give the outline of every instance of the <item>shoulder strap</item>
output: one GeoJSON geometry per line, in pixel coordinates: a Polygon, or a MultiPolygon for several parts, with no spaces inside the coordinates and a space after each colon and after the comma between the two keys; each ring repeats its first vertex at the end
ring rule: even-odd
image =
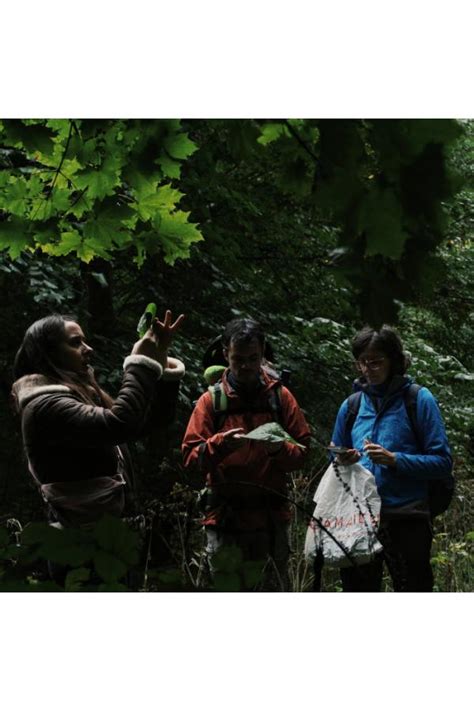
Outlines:
{"type": "Polygon", "coordinates": [[[269,403],[270,407],[273,417],[274,421],[282,424],[283,415],[281,397],[281,390],[282,386],[280,382],[270,390],[269,397],[269,403]]]}
{"type": "MultiPolygon", "coordinates": [[[[219,382],[209,386],[208,391],[210,392],[212,405],[215,418],[215,423],[216,429],[220,429],[228,413],[228,398],[220,381],[219,382]]],[[[281,383],[278,383],[275,387],[270,390],[268,397],[268,403],[272,416],[273,420],[281,424],[283,419],[282,414],[281,389],[281,383]]]]}
{"type": "Polygon", "coordinates": [[[228,399],[220,380],[218,382],[208,387],[208,391],[210,392],[214,418],[214,427],[215,431],[220,430],[226,418],[228,409],[228,399]]]}
{"type": "Polygon", "coordinates": [[[209,386],[208,389],[211,395],[212,404],[214,413],[224,413],[227,411],[228,403],[228,399],[220,381],[212,385],[209,386]]]}
{"type": "Polygon", "coordinates": [[[421,388],[420,384],[412,383],[403,393],[403,398],[409,421],[417,442],[419,449],[422,450],[422,445],[420,433],[418,429],[417,416],[417,399],[418,393],[421,388]]]}
{"type": "MultiPolygon", "coordinates": [[[[420,436],[417,423],[417,396],[421,386],[413,382],[403,393],[403,398],[410,424],[416,438],[419,448],[422,449],[421,445],[420,436]]],[[[358,391],[350,395],[347,401],[348,406],[345,423],[345,433],[347,438],[349,438],[356,418],[359,410],[362,396],[362,392],[358,391]]]]}
{"type": "Polygon", "coordinates": [[[348,440],[351,436],[351,432],[359,410],[361,402],[362,396],[362,391],[358,391],[352,394],[347,398],[348,408],[346,413],[345,426],[345,436],[348,440]]]}

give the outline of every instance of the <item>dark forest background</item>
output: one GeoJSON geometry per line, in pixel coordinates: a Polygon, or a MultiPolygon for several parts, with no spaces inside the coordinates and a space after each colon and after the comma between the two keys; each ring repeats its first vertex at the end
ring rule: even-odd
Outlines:
{"type": "MultiPolygon", "coordinates": [[[[75,315],[95,348],[94,364],[99,382],[113,395],[120,384],[122,361],[136,338],[136,323],[148,301],[188,316],[171,352],[185,362],[187,372],[181,388],[175,424],[135,444],[141,510],[146,513],[148,562],[137,562],[135,534],[118,527],[113,535],[99,529],[95,543],[109,557],[95,566],[103,580],[102,589],[123,589],[122,573],[134,566],[140,590],[197,589],[201,581],[200,556],[201,536],[195,499],[202,482],[182,472],[180,441],[195,400],[204,389],[202,355],[230,318],[247,315],[261,321],[273,346],[277,369],[291,369],[291,386],[313,429],[312,457],[305,470],[291,476],[290,497],[310,510],[312,495],[326,464],[326,449],[339,404],[350,392],[354,372],[350,351],[350,338],[364,323],[396,325],[412,358],[411,374],[435,393],[443,412],[454,457],[457,488],[450,510],[437,520],[433,556],[437,591],[472,590],[474,415],[474,269],[474,121],[434,120],[62,120],[0,121],[0,511],[3,589],[47,589],[44,561],[59,542],[44,539],[42,502],[32,485],[22,453],[19,424],[9,405],[13,358],[28,325],[51,311],[75,315]]],[[[301,556],[306,520],[298,508],[292,530],[291,574],[295,591],[311,589],[311,573],[301,556]]],[[[88,589],[87,541],[70,539],[57,557],[76,567],[66,589],[88,589]]],[[[229,561],[221,589],[239,589],[238,561],[229,561]]],[[[325,572],[325,590],[339,590],[337,577],[325,572]]]]}

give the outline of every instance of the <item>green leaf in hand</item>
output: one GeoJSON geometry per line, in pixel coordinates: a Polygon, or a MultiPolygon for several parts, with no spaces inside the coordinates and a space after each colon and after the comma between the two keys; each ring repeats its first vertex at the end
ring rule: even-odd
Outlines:
{"type": "Polygon", "coordinates": [[[279,423],[271,422],[260,426],[245,435],[241,435],[241,437],[254,440],[258,440],[268,442],[289,442],[305,450],[305,447],[300,444],[283,429],[279,423]]]}
{"type": "Polygon", "coordinates": [[[150,327],[153,320],[156,316],[157,311],[157,307],[155,303],[151,302],[147,306],[138,323],[137,327],[137,331],[139,338],[143,338],[146,333],[150,327]]]}

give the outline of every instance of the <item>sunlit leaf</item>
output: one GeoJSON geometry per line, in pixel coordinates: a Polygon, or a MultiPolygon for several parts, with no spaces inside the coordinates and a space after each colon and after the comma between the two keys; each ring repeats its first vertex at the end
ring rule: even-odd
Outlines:
{"type": "Polygon", "coordinates": [[[99,168],[88,168],[75,175],[74,180],[75,185],[79,190],[87,188],[87,192],[88,198],[92,199],[96,198],[101,199],[109,195],[113,195],[116,187],[120,184],[120,164],[114,156],[107,156],[102,164],[99,168]]]}
{"type": "Polygon", "coordinates": [[[164,210],[169,212],[173,211],[176,205],[184,194],[178,190],[174,189],[170,184],[166,184],[157,188],[155,192],[143,195],[135,204],[138,213],[141,219],[146,221],[154,216],[157,211],[164,210]]]}
{"type": "Polygon", "coordinates": [[[273,142],[277,140],[282,136],[290,136],[289,130],[285,124],[277,122],[265,123],[261,128],[261,136],[257,140],[260,144],[265,145],[273,142]]]}
{"type": "Polygon", "coordinates": [[[203,236],[196,224],[188,222],[189,212],[178,211],[168,215],[162,215],[159,230],[159,236],[160,242],[165,254],[165,261],[171,265],[179,258],[186,258],[189,256],[191,244],[202,240],[203,236]]]}

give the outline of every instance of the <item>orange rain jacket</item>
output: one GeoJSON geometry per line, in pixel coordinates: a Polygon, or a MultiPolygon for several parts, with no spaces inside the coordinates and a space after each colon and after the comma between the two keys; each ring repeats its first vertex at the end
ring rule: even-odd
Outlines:
{"type": "Polygon", "coordinates": [[[223,416],[214,412],[210,391],[200,397],[192,414],[183,441],[182,449],[185,467],[198,467],[205,477],[207,489],[207,501],[203,525],[225,525],[238,530],[261,530],[269,520],[289,521],[291,517],[288,502],[277,494],[287,494],[286,473],[301,468],[307,455],[310,438],[310,431],[303,414],[291,392],[263,370],[260,375],[263,386],[250,406],[243,401],[227,381],[228,369],[222,376],[222,385],[228,399],[226,418],[216,430],[217,421],[223,416]],[[268,397],[269,390],[281,386],[281,425],[292,437],[307,448],[303,449],[287,441],[276,454],[270,454],[259,442],[248,440],[238,449],[230,450],[223,441],[222,433],[241,426],[245,433],[274,420],[268,397]]]}

